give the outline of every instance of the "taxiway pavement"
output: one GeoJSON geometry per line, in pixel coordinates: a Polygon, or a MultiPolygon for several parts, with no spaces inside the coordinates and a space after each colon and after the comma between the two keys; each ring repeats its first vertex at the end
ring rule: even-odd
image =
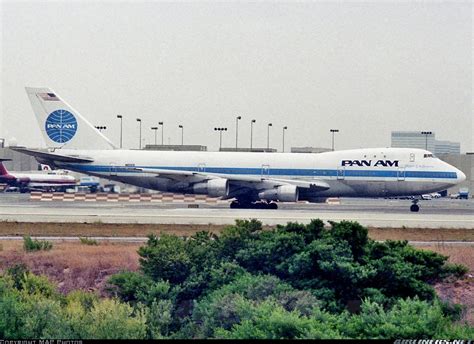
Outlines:
{"type": "Polygon", "coordinates": [[[89,202],[31,201],[28,194],[1,193],[0,198],[0,221],[35,222],[79,222],[174,224],[212,224],[219,225],[232,224],[237,219],[258,219],[265,225],[283,224],[290,221],[305,223],[317,218],[328,221],[354,220],[366,226],[399,228],[403,226],[413,228],[463,228],[474,229],[474,200],[435,199],[420,202],[421,209],[419,213],[410,213],[409,208],[411,202],[407,200],[373,199],[341,199],[339,204],[307,204],[303,203],[291,204],[281,204],[279,210],[233,209],[229,209],[227,204],[199,204],[199,208],[187,208],[191,204],[161,203],[89,202]]]}

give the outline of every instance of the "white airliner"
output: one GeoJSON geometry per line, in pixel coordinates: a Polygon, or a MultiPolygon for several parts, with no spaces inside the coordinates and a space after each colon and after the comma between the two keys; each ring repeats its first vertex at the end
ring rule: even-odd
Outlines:
{"type": "Polygon", "coordinates": [[[11,159],[4,159],[0,158],[0,183],[19,188],[21,192],[25,192],[35,188],[44,189],[62,189],[68,187],[75,186],[77,181],[74,177],[63,173],[59,173],[51,171],[47,173],[29,173],[8,171],[3,164],[3,161],[7,161],[11,159]]]}
{"type": "MultiPolygon", "coordinates": [[[[328,197],[377,197],[419,195],[444,190],[466,179],[463,172],[433,156],[430,152],[418,149],[396,148],[380,148],[339,151],[316,154],[225,152],[186,152],[129,150],[119,149],[80,114],[65,102],[54,92],[47,88],[25,88],[49,150],[29,149],[17,146],[15,150],[34,156],[40,163],[151,189],[177,193],[205,194],[232,200],[231,208],[251,207],[277,209],[277,202],[294,202],[300,200],[319,203],[328,197]]],[[[419,208],[415,200],[410,209],[417,212],[419,208]]]]}

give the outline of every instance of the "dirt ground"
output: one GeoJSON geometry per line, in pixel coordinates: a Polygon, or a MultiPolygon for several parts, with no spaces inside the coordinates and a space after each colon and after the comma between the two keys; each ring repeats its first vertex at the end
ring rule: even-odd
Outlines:
{"type": "MultiPolygon", "coordinates": [[[[164,233],[188,236],[198,231],[208,231],[216,233],[220,232],[225,226],[217,225],[182,225],[138,224],[120,224],[92,223],[39,223],[17,222],[0,222],[0,236],[21,236],[25,235],[38,236],[120,236],[144,237],[152,233],[157,234],[164,233]]],[[[389,240],[438,241],[474,241],[474,230],[464,229],[434,229],[388,228],[369,228],[369,236],[375,240],[389,240]]],[[[263,228],[271,228],[269,225],[263,228]]]]}
{"type": "Polygon", "coordinates": [[[23,247],[23,241],[0,241],[0,271],[17,264],[26,264],[30,271],[36,274],[44,274],[57,283],[60,292],[67,293],[75,289],[79,289],[91,291],[96,291],[101,295],[105,295],[105,285],[108,277],[122,270],[135,271],[139,268],[137,250],[141,244],[115,243],[102,242],[97,246],[83,245],[78,242],[53,242],[53,248],[49,251],[24,252],[23,247]]]}

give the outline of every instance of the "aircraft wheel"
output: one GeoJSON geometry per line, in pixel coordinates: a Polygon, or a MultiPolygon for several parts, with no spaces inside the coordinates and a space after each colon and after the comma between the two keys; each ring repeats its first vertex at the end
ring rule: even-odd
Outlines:
{"type": "Polygon", "coordinates": [[[273,202],[269,204],[269,209],[274,209],[274,210],[278,209],[278,204],[275,202],[273,202]]]}
{"type": "Polygon", "coordinates": [[[416,204],[412,204],[410,208],[410,211],[413,212],[418,212],[419,210],[419,206],[416,204]]]}
{"type": "Polygon", "coordinates": [[[232,201],[230,204],[230,208],[232,209],[236,209],[241,208],[241,204],[237,201],[232,201]]]}

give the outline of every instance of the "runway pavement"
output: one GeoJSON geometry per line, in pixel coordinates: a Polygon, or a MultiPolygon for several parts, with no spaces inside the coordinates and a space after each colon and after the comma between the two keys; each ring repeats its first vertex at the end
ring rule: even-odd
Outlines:
{"type": "Polygon", "coordinates": [[[307,223],[312,219],[319,218],[326,221],[355,220],[366,226],[381,227],[442,228],[465,228],[474,229],[474,200],[461,200],[439,199],[420,202],[421,209],[419,213],[409,213],[410,200],[369,199],[341,199],[340,204],[281,204],[279,210],[229,209],[227,204],[192,204],[200,208],[188,208],[191,203],[142,203],[72,202],[52,201],[48,202],[30,201],[29,195],[2,193],[0,197],[0,221],[36,222],[137,223],[170,224],[212,224],[221,225],[234,223],[235,219],[258,219],[266,225],[282,224],[291,221],[307,223]]]}

